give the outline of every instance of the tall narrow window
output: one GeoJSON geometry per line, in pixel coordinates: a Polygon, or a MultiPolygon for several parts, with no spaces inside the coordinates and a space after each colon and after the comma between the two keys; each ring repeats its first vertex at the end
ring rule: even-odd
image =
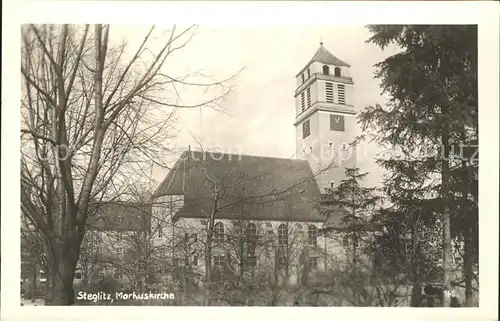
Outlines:
{"type": "Polygon", "coordinates": [[[340,67],[335,67],[334,71],[334,75],[337,77],[341,77],[341,71],[340,67]]]}
{"type": "Polygon", "coordinates": [[[219,222],[215,224],[214,229],[214,242],[217,243],[223,243],[224,241],[224,225],[220,222],[219,222]]]}
{"type": "Polygon", "coordinates": [[[311,77],[310,70],[311,69],[307,69],[307,78],[310,78],[311,77]]]}
{"type": "Polygon", "coordinates": [[[338,88],[337,86],[338,92],[338,103],[341,104],[345,104],[345,85],[341,84],[338,84],[338,88]]]}
{"type": "Polygon", "coordinates": [[[301,94],[301,108],[303,112],[305,109],[305,94],[303,91],[301,94]]]}
{"type": "Polygon", "coordinates": [[[309,86],[306,90],[307,102],[307,107],[308,109],[311,105],[311,95],[310,88],[309,86]]]}
{"type": "Polygon", "coordinates": [[[277,268],[281,270],[285,270],[287,267],[287,260],[286,251],[281,247],[280,246],[277,250],[276,255],[276,260],[277,268]]]}
{"type": "Polygon", "coordinates": [[[301,75],[302,83],[306,82],[305,81],[305,75],[303,74],[301,75]]]}
{"type": "Polygon", "coordinates": [[[329,66],[325,65],[323,67],[323,74],[325,75],[329,75],[330,71],[329,70],[329,66]]]}
{"type": "Polygon", "coordinates": [[[255,242],[256,240],[256,225],[253,223],[248,223],[246,227],[245,234],[246,232],[246,238],[248,242],[255,242]]]}
{"type": "Polygon", "coordinates": [[[310,134],[310,125],[309,120],[305,120],[307,121],[304,121],[302,127],[303,125],[303,138],[305,138],[309,136],[310,134]]]}
{"type": "Polygon", "coordinates": [[[308,244],[312,246],[316,246],[317,244],[317,240],[318,232],[317,227],[313,225],[309,225],[308,230],[308,244]]]}
{"type": "Polygon", "coordinates": [[[326,85],[326,102],[333,103],[334,103],[333,92],[333,83],[329,82],[326,82],[325,87],[326,85]]]}
{"type": "Polygon", "coordinates": [[[247,249],[246,254],[248,258],[253,257],[255,257],[255,253],[257,237],[256,232],[256,225],[253,223],[248,223],[246,226],[245,232],[246,240],[246,245],[247,249]]]}
{"type": "Polygon", "coordinates": [[[281,224],[278,228],[278,244],[281,245],[287,245],[288,243],[288,229],[286,225],[285,224],[281,224]]]}

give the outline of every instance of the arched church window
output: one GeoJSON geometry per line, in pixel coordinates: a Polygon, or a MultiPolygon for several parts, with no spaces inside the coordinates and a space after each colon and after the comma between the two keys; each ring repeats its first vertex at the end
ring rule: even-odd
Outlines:
{"type": "Polygon", "coordinates": [[[323,74],[325,75],[329,75],[330,73],[329,66],[325,65],[323,67],[323,74]]]}
{"type": "Polygon", "coordinates": [[[335,67],[334,71],[334,75],[337,77],[341,77],[341,71],[340,67],[335,67]]]}
{"type": "Polygon", "coordinates": [[[246,227],[246,236],[247,240],[251,242],[255,242],[256,238],[256,225],[253,223],[248,223],[246,227]]]}
{"type": "Polygon", "coordinates": [[[246,262],[251,266],[255,266],[254,261],[256,261],[255,257],[256,239],[257,239],[256,226],[254,223],[248,223],[246,226],[245,235],[246,233],[247,251],[247,255],[250,262],[246,262]]]}
{"type": "Polygon", "coordinates": [[[281,224],[278,228],[278,244],[281,245],[287,245],[288,243],[288,229],[286,225],[285,224],[281,224]]]}
{"type": "Polygon", "coordinates": [[[308,228],[308,244],[314,246],[318,245],[317,244],[317,241],[318,231],[317,227],[313,225],[309,225],[308,228]]]}
{"type": "Polygon", "coordinates": [[[220,222],[219,222],[215,224],[214,229],[214,242],[217,243],[223,243],[224,241],[224,225],[220,222]]]}

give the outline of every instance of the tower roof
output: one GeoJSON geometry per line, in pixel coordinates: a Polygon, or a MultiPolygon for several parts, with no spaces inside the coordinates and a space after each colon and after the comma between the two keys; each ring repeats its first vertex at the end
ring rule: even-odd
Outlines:
{"type": "Polygon", "coordinates": [[[349,67],[351,66],[347,63],[341,60],[335,56],[325,48],[323,46],[320,42],[320,46],[312,58],[306,65],[297,75],[297,76],[300,74],[314,62],[319,62],[324,64],[349,67]]]}

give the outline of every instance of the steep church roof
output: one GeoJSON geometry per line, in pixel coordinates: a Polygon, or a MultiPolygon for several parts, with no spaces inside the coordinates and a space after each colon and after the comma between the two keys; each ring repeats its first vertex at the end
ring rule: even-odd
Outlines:
{"type": "Polygon", "coordinates": [[[155,197],[167,195],[184,195],[184,205],[175,217],[207,218],[213,205],[214,180],[218,182],[221,188],[216,217],[220,219],[273,220],[324,222],[325,218],[320,214],[319,205],[322,197],[309,164],[306,160],[291,159],[229,154],[217,154],[193,151],[183,153],[156,192],[155,197]]]}
{"type": "Polygon", "coordinates": [[[89,220],[87,226],[90,230],[139,231],[148,230],[150,222],[151,212],[151,204],[143,203],[117,202],[104,202],[91,205],[89,209],[89,220]]]}
{"type": "Polygon", "coordinates": [[[321,44],[317,51],[312,58],[306,65],[297,75],[297,76],[303,72],[306,69],[314,62],[318,62],[323,64],[339,66],[344,66],[349,67],[351,66],[347,63],[341,60],[335,56],[325,48],[324,48],[322,44],[321,44]]]}

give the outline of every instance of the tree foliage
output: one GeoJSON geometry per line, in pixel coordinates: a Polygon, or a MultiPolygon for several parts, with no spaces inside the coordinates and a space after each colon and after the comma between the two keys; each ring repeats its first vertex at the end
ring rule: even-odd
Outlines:
{"type": "MultiPolygon", "coordinates": [[[[383,186],[388,197],[388,208],[381,212],[384,221],[393,228],[380,240],[386,242],[392,238],[397,244],[406,238],[418,247],[419,262],[442,262],[442,281],[444,290],[450,290],[453,258],[452,239],[464,233],[468,236],[463,239],[468,250],[468,259],[474,257],[477,236],[469,228],[477,225],[477,200],[471,195],[477,195],[477,182],[473,182],[477,172],[477,163],[472,157],[474,145],[477,149],[478,106],[477,97],[477,26],[433,25],[379,25],[368,27],[373,34],[368,41],[381,47],[396,46],[402,50],[376,65],[377,70],[376,77],[381,80],[381,88],[390,98],[386,106],[370,106],[360,113],[358,117],[363,130],[374,129],[375,133],[371,138],[380,145],[386,148],[388,152],[377,160],[378,164],[388,172],[383,186]],[[422,247],[431,235],[435,235],[441,230],[442,258],[429,256],[433,251],[426,253],[422,247]],[[408,222],[411,228],[408,236],[398,232],[403,222],[408,222]]],[[[419,286],[424,271],[414,271],[409,274],[414,286],[419,286]]],[[[470,261],[463,271],[470,276],[470,261]]],[[[443,296],[443,304],[449,307],[449,298],[443,296]]],[[[401,251],[395,251],[393,259],[397,261],[401,251]]]]}

